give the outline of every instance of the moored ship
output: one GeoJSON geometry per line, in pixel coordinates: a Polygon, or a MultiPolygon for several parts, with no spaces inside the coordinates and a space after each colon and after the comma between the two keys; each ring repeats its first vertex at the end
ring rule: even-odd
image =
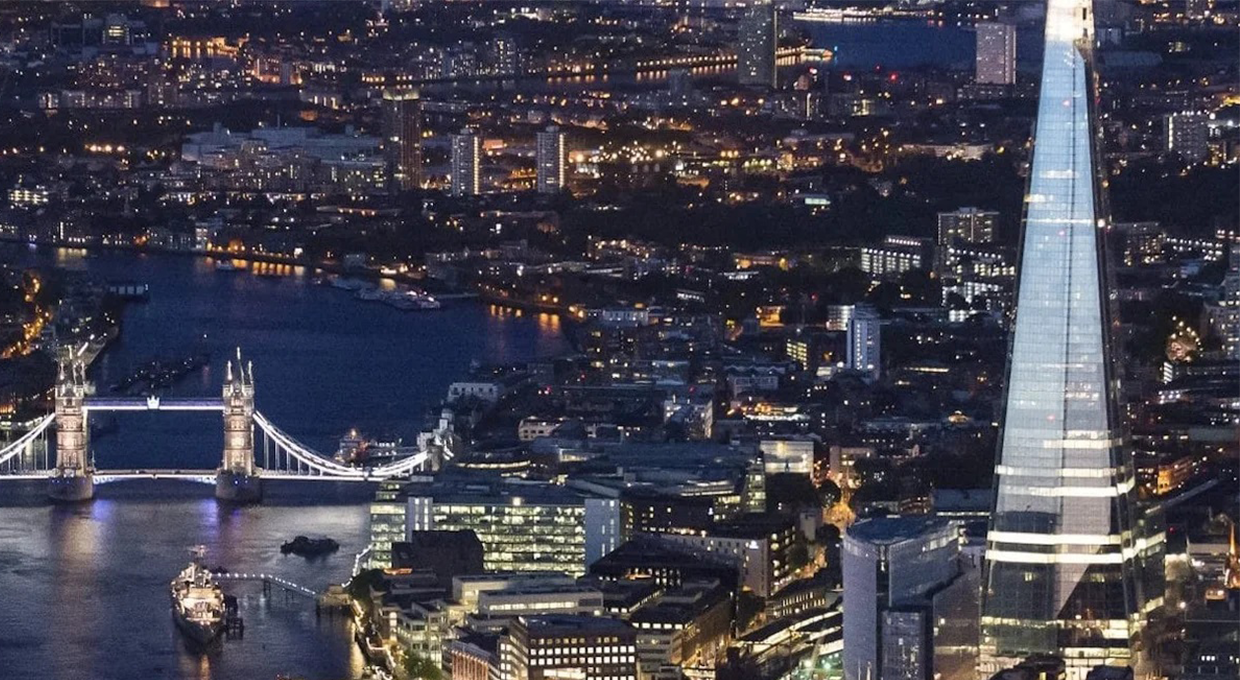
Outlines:
{"type": "Polygon", "coordinates": [[[172,582],[170,587],[172,612],[177,625],[189,638],[204,645],[212,641],[223,631],[225,624],[225,597],[219,585],[215,583],[210,572],[201,561],[206,551],[200,546],[194,550],[194,559],[172,582]]]}

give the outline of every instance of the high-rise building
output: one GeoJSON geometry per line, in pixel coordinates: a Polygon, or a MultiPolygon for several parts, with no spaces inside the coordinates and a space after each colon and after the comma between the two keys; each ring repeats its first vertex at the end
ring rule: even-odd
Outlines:
{"type": "Polygon", "coordinates": [[[473,196],[481,193],[481,146],[479,136],[473,131],[467,128],[458,133],[451,136],[451,195],[456,196],[473,196]]]}
{"type": "Polygon", "coordinates": [[[827,312],[826,329],[830,331],[846,331],[856,309],[856,305],[827,305],[827,312]]]}
{"type": "Polygon", "coordinates": [[[989,243],[993,241],[994,233],[999,216],[998,212],[981,210],[974,207],[963,207],[951,212],[942,212],[937,214],[937,242],[940,247],[945,246],[957,241],[968,243],[989,243]]]}
{"type": "Polygon", "coordinates": [[[881,334],[880,319],[877,311],[870,307],[858,306],[854,310],[847,327],[847,369],[869,373],[874,379],[879,376],[881,368],[881,334]]]}
{"type": "Polygon", "coordinates": [[[1204,114],[1193,112],[1167,114],[1164,119],[1164,133],[1165,147],[1168,152],[1178,154],[1185,162],[1194,163],[1205,160],[1209,154],[1208,129],[1208,119],[1204,114]]]}
{"type": "Polygon", "coordinates": [[[769,87],[775,87],[777,83],[776,56],[778,37],[777,9],[771,0],[758,0],[755,4],[747,8],[739,23],[737,81],[742,85],[751,85],[769,87]]]}
{"type": "Polygon", "coordinates": [[[1220,340],[1226,355],[1233,360],[1240,359],[1240,243],[1231,243],[1229,255],[1229,265],[1222,283],[1219,301],[1206,305],[1205,312],[1214,333],[1220,340]]]}
{"type": "Polygon", "coordinates": [[[393,187],[406,190],[419,187],[421,183],[422,164],[421,143],[421,103],[418,92],[413,90],[384,90],[382,104],[383,135],[389,175],[393,187]]]}
{"type": "Polygon", "coordinates": [[[1096,136],[1092,50],[1094,30],[1092,0],[1049,0],[1039,107],[1019,273],[1015,326],[1008,360],[1006,400],[996,472],[996,497],[987,538],[980,645],[982,675],[1004,669],[1033,654],[1052,654],[1066,659],[1070,677],[1081,678],[1097,664],[1135,664],[1147,609],[1160,602],[1161,534],[1152,528],[1153,515],[1136,522],[1134,515],[1134,469],[1130,451],[1124,448],[1116,399],[1118,378],[1113,369],[1101,228],[1105,223],[1094,156],[1096,136]]]}
{"type": "Polygon", "coordinates": [[[920,516],[871,519],[854,524],[844,535],[841,556],[845,600],[843,665],[845,680],[873,680],[890,678],[928,680],[932,663],[933,592],[954,580],[959,571],[958,560],[960,549],[958,528],[950,520],[920,516]]]}
{"type": "Polygon", "coordinates": [[[497,75],[510,75],[518,73],[520,69],[520,53],[517,43],[511,34],[504,33],[498,35],[490,42],[487,66],[485,70],[489,73],[497,75]]]}
{"type": "Polygon", "coordinates": [[[541,132],[537,133],[536,142],[536,188],[539,193],[550,194],[558,193],[565,188],[567,177],[567,160],[565,135],[558,127],[552,126],[541,132]]]}
{"type": "Polygon", "coordinates": [[[976,46],[975,79],[978,84],[1010,85],[1016,82],[1016,27],[1012,24],[989,22],[979,22],[976,27],[976,46]]]}

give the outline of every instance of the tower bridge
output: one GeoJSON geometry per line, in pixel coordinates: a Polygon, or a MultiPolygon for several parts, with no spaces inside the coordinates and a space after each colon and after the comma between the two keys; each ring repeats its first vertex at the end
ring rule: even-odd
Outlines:
{"type": "Polygon", "coordinates": [[[213,484],[218,500],[252,503],[261,500],[264,479],[372,482],[407,475],[416,470],[440,467],[443,455],[426,449],[380,466],[364,468],[343,464],[304,445],[272,423],[254,407],[255,390],[252,365],[242,361],[240,351],[227,364],[221,397],[94,397],[81,354],[69,348],[61,355],[54,395],[55,411],[35,421],[27,432],[0,448],[0,481],[48,479],[48,496],[55,501],[72,502],[92,499],[96,485],[115,481],[146,479],[174,479],[213,484]],[[220,412],[224,433],[220,467],[208,470],[163,469],[97,470],[89,445],[89,416],[94,412],[151,412],[174,411],[220,412]],[[55,430],[55,456],[47,452],[47,431],[55,430]]]}

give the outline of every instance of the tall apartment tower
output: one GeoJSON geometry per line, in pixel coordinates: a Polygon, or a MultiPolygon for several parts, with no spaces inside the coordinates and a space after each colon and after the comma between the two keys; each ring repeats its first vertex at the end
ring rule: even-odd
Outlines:
{"type": "Polygon", "coordinates": [[[1207,159],[1209,155],[1208,126],[1208,119],[1206,115],[1194,112],[1171,113],[1164,117],[1164,135],[1165,147],[1168,152],[1178,154],[1185,162],[1196,163],[1207,159]]]}
{"type": "Polygon", "coordinates": [[[1049,0],[1040,97],[1020,261],[1015,326],[1008,360],[1005,405],[995,477],[996,496],[990,522],[984,566],[980,672],[984,677],[1036,653],[1064,657],[1070,678],[1081,679],[1097,664],[1138,664],[1147,610],[1160,602],[1161,534],[1152,527],[1154,515],[1135,520],[1133,458],[1124,444],[1116,396],[1119,392],[1108,334],[1111,325],[1101,236],[1105,215],[1094,159],[1097,133],[1092,105],[1095,89],[1092,49],[1094,28],[1091,0],[1049,0]]]}
{"type": "Polygon", "coordinates": [[[881,370],[881,336],[880,317],[875,309],[865,306],[856,306],[847,324],[847,369],[869,373],[872,378],[877,378],[881,370]]]}
{"type": "Polygon", "coordinates": [[[558,193],[565,188],[567,177],[567,159],[565,134],[558,127],[552,126],[536,135],[536,188],[539,193],[550,194],[558,193]]]}
{"type": "Polygon", "coordinates": [[[417,90],[384,90],[382,104],[382,116],[383,134],[390,179],[393,187],[400,190],[406,190],[421,187],[422,165],[421,140],[422,122],[421,102],[417,90]]]}
{"type": "Polygon", "coordinates": [[[778,35],[777,10],[772,0],[757,0],[756,4],[747,8],[739,23],[737,72],[739,84],[769,87],[777,87],[776,54],[778,35]]]}
{"type": "Polygon", "coordinates": [[[481,178],[480,169],[481,149],[480,140],[477,134],[466,127],[459,134],[451,135],[451,195],[456,196],[471,196],[481,194],[481,178]]]}
{"type": "Polygon", "coordinates": [[[1016,82],[1016,27],[1010,24],[990,22],[979,22],[976,27],[976,42],[975,81],[980,84],[1010,85],[1016,82]]]}

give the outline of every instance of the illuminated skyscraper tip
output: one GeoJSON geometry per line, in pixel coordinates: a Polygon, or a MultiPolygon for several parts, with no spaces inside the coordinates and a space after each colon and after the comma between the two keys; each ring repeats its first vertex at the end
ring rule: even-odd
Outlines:
{"type": "Polygon", "coordinates": [[[982,630],[982,672],[999,670],[1038,652],[1065,657],[1072,677],[1080,677],[1100,663],[1135,664],[1145,604],[1140,576],[1151,544],[1133,524],[1134,476],[1130,455],[1124,450],[1115,396],[1118,390],[1111,366],[1098,182],[1095,164],[1092,54],[1093,20],[1090,0],[1049,0],[1040,97],[1022,243],[1015,329],[1009,360],[1006,402],[996,476],[996,499],[988,539],[982,630]]]}

